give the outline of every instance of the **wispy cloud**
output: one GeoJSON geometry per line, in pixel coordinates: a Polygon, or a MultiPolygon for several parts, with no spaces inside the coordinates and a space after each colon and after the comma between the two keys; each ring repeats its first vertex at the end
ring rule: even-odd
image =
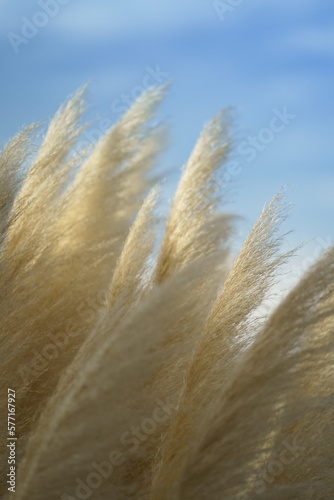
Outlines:
{"type": "Polygon", "coordinates": [[[312,27],[304,28],[291,35],[286,41],[290,48],[300,51],[310,53],[308,54],[326,55],[333,56],[334,52],[334,25],[329,25],[329,26],[321,28],[312,27]]]}
{"type": "Polygon", "coordinates": [[[78,19],[78,8],[76,4],[69,4],[66,13],[56,21],[57,29],[71,36],[94,36],[98,38],[108,36],[108,38],[125,38],[148,34],[153,35],[181,31],[190,27],[202,27],[209,24],[212,17],[211,9],[203,3],[195,2],[197,8],[190,8],[189,0],[171,0],[167,2],[154,3],[150,0],[144,0],[138,3],[133,2],[125,9],[123,3],[107,3],[102,0],[93,3],[85,0],[80,3],[80,15],[78,19]]]}

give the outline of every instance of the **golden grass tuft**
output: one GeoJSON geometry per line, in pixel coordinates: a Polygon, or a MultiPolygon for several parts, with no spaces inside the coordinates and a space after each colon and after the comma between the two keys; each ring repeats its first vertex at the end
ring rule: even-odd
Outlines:
{"type": "MultiPolygon", "coordinates": [[[[156,215],[159,191],[154,185],[153,168],[163,143],[162,129],[152,124],[166,87],[148,90],[96,144],[82,151],[78,146],[84,125],[86,87],[82,88],[58,110],[38,148],[36,124],[19,132],[0,154],[0,219],[1,443],[7,443],[7,387],[16,391],[17,473],[15,494],[18,500],[95,499],[181,500],[332,499],[334,492],[333,454],[334,432],[334,296],[334,248],[328,250],[266,319],[257,313],[292,253],[282,253],[281,224],[288,214],[283,194],[279,192],[264,209],[234,261],[229,251],[236,216],[221,211],[226,195],[217,188],[217,173],[222,172],[231,149],[230,115],[228,109],[218,114],[204,129],[183,172],[166,223],[165,231],[157,251],[158,222],[156,215]]],[[[7,498],[8,448],[1,446],[0,493],[7,498]]]]}

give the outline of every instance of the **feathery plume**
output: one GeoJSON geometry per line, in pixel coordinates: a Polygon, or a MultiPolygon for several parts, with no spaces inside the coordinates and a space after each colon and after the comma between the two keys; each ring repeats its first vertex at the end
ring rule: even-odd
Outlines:
{"type": "MultiPolygon", "coordinates": [[[[332,444],[333,440],[334,248],[328,250],[267,319],[256,315],[292,252],[282,253],[280,227],[287,213],[281,192],[268,204],[250,233],[233,265],[228,270],[229,240],[235,216],[221,212],[219,185],[215,181],[231,149],[228,111],[220,112],[205,128],[180,179],[159,251],[155,252],[157,188],[152,189],[154,164],[163,142],[163,130],[152,123],[166,87],[147,90],[128,111],[93,147],[81,150],[79,140],[86,126],[82,121],[86,108],[84,86],[58,110],[36,154],[35,125],[22,130],[0,154],[0,284],[1,386],[16,390],[16,484],[7,483],[7,446],[0,448],[0,491],[9,498],[14,490],[19,500],[85,499],[194,500],[332,499],[334,487],[332,444]]],[[[6,422],[7,392],[0,391],[0,421],[6,422]]],[[[8,429],[0,425],[0,442],[7,443],[8,429]]]]}
{"type": "Polygon", "coordinates": [[[152,498],[175,498],[175,491],[182,476],[182,469],[191,442],[195,439],[198,427],[205,416],[209,406],[220,394],[222,382],[226,383],[233,365],[237,360],[239,353],[250,340],[250,336],[258,327],[251,315],[264,299],[274,281],[278,268],[287,260],[288,255],[280,254],[279,249],[281,241],[278,230],[286,212],[281,194],[275,196],[264,210],[248,236],[237,259],[234,264],[214,305],[202,336],[194,353],[186,378],[185,385],[177,414],[166,439],[161,462],[159,466],[160,472],[155,479],[152,498]]]}
{"type": "Polygon", "coordinates": [[[182,269],[186,264],[216,251],[223,242],[226,246],[232,229],[233,216],[226,214],[218,214],[215,209],[218,199],[217,189],[214,175],[226,160],[230,149],[230,127],[228,110],[224,110],[217,115],[204,129],[195,147],[179,183],[167,222],[165,235],[162,242],[156,270],[156,282],[160,283],[178,269],[182,269]]]}
{"type": "Polygon", "coordinates": [[[186,467],[177,498],[188,499],[220,498],[223,491],[225,498],[273,498],[300,499],[329,498],[334,490],[334,480],[332,472],[334,407],[333,402],[333,372],[334,310],[333,306],[334,248],[332,248],[313,267],[281,304],[268,320],[252,346],[236,366],[226,386],[222,387],[221,394],[210,408],[188,453],[186,467]]]}
{"type": "MultiPolygon", "coordinates": [[[[7,290],[1,304],[2,365],[1,386],[15,386],[21,407],[17,416],[22,445],[18,453],[23,453],[25,441],[46,400],[55,387],[61,372],[74,357],[79,346],[94,327],[105,306],[105,297],[111,282],[115,265],[141,197],[149,184],[143,181],[130,191],[126,184],[127,174],[132,181],[136,179],[136,167],[143,173],[146,155],[150,165],[160,145],[157,132],[147,125],[163,93],[163,89],[152,90],[134,104],[133,109],[98,143],[89,157],[85,160],[71,184],[70,178],[77,166],[77,158],[70,155],[81,131],[80,120],[84,110],[84,89],[80,89],[75,96],[62,106],[51,123],[40,150],[17,193],[9,214],[10,220],[2,246],[1,262],[3,270],[1,287],[7,290]],[[87,222],[86,207],[91,211],[91,220],[87,222]],[[127,198],[116,206],[123,196],[127,198]]],[[[14,166],[19,151],[10,146],[5,154],[13,154],[6,161],[14,166]]],[[[7,396],[2,392],[0,399],[2,403],[7,396]]]]}
{"type": "Polygon", "coordinates": [[[212,284],[203,278],[215,270],[211,260],[209,269],[204,265],[197,269],[193,266],[182,271],[156,289],[152,288],[139,306],[112,333],[107,323],[95,335],[103,340],[98,344],[86,363],[81,363],[81,369],[71,383],[62,384],[63,392],[56,393],[29,442],[20,473],[18,498],[44,498],[46,489],[50,500],[65,494],[74,496],[82,483],[94,470],[94,464],[110,462],[112,453],[117,451],[118,463],[100,485],[98,495],[107,498],[110,494],[121,500],[136,494],[137,498],[144,497],[150,482],[152,464],[162,433],[166,428],[175,403],[177,383],[181,384],[183,376],[181,371],[174,372],[172,383],[156,384],[163,366],[181,349],[189,350],[204,325],[205,314],[212,299],[212,284]]]}

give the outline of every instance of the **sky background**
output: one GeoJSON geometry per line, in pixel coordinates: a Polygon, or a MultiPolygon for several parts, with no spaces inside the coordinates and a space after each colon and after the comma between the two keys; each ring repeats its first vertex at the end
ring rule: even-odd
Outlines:
{"type": "Polygon", "coordinates": [[[296,279],[301,273],[333,239],[334,199],[333,117],[334,113],[334,5],[332,0],[230,0],[214,2],[210,0],[142,0],[138,1],[76,0],[2,0],[0,8],[1,93],[0,148],[25,124],[51,117],[63,101],[85,82],[90,81],[91,117],[97,119],[91,130],[99,129],[102,116],[114,123],[121,115],[121,111],[148,83],[163,83],[171,79],[173,83],[160,115],[170,126],[169,150],[161,159],[161,167],[170,170],[163,192],[165,199],[171,198],[182,166],[186,161],[204,125],[223,107],[234,107],[235,167],[232,171],[232,186],[229,195],[228,209],[243,216],[235,242],[236,250],[265,205],[280,187],[288,184],[288,200],[294,205],[286,229],[295,231],[287,237],[286,249],[304,241],[304,246],[290,265],[290,270],[296,279]],[[284,110],[290,116],[280,128],[273,117],[284,110]],[[258,150],[249,148],[250,137],[256,137],[258,150]],[[267,130],[273,122],[276,126],[274,133],[267,130]]]}

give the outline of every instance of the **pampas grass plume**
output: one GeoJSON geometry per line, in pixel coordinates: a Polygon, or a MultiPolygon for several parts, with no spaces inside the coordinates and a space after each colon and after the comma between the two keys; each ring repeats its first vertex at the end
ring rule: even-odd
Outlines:
{"type": "MultiPolygon", "coordinates": [[[[80,148],[87,90],[84,86],[61,106],[40,141],[42,125],[32,125],[17,133],[0,154],[0,219],[1,443],[7,443],[7,388],[15,389],[17,446],[15,495],[18,500],[95,499],[181,500],[332,499],[334,494],[334,400],[333,396],[334,378],[334,248],[330,248],[267,317],[259,315],[259,308],[268,298],[282,270],[294,252],[284,252],[282,227],[288,209],[281,191],[266,205],[236,257],[231,254],[230,245],[237,217],[223,210],[227,195],[218,184],[232,147],[230,110],[221,111],[206,125],[183,172],[170,208],[163,236],[159,236],[158,202],[160,197],[153,168],[164,143],[164,130],[153,122],[167,87],[147,90],[128,111],[94,146],[80,148]]],[[[0,486],[3,497],[10,498],[7,480],[7,447],[2,445],[0,486]]]]}

